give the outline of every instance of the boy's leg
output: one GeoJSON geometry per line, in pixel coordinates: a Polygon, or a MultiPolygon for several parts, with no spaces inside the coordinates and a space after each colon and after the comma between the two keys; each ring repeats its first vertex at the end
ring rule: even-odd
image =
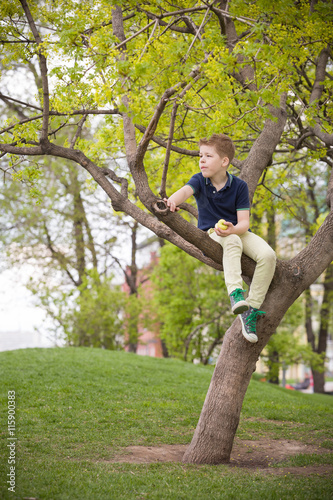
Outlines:
{"type": "Polygon", "coordinates": [[[241,275],[241,257],[243,250],[242,242],[239,236],[235,235],[231,235],[224,237],[220,237],[213,231],[209,236],[223,247],[223,265],[225,282],[229,296],[235,289],[242,289],[243,283],[241,275]]]}
{"type": "Polygon", "coordinates": [[[244,312],[240,317],[242,326],[242,334],[250,343],[255,343],[259,340],[256,332],[256,324],[258,319],[265,313],[259,310],[264,300],[275,271],[276,263],[276,255],[272,248],[268,245],[266,241],[253,233],[248,231],[241,236],[243,244],[243,249],[244,253],[256,262],[256,266],[249,292],[247,300],[250,306],[248,311],[244,312]]]}
{"type": "Polygon", "coordinates": [[[274,251],[265,240],[251,232],[248,231],[240,237],[243,244],[243,252],[256,262],[256,266],[249,292],[247,300],[249,304],[252,308],[259,309],[263,302],[275,272],[276,262],[276,255],[274,251]]]}
{"type": "Polygon", "coordinates": [[[241,289],[243,284],[241,273],[241,257],[243,249],[241,239],[236,235],[231,235],[224,237],[220,237],[214,232],[209,235],[213,240],[218,242],[223,247],[223,263],[225,283],[230,297],[232,312],[235,314],[240,314],[249,308],[248,304],[244,297],[243,293],[246,291],[241,289]]]}

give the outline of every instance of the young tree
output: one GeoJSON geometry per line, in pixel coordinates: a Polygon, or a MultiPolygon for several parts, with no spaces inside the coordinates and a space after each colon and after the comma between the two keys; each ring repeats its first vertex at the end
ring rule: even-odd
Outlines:
{"type": "MultiPolygon", "coordinates": [[[[0,151],[7,155],[12,166],[29,157],[55,156],[68,159],[85,169],[110,198],[114,210],[124,212],[157,234],[213,268],[221,270],[222,248],[180,214],[170,213],[160,198],[189,178],[196,168],[197,139],[220,130],[232,136],[239,151],[232,165],[248,184],[251,200],[265,172],[277,170],[281,153],[289,158],[316,155],[332,167],[331,79],[330,70],[332,35],[332,14],[329,3],[324,0],[310,1],[277,0],[273,3],[262,0],[252,3],[240,0],[203,2],[151,2],[67,1],[49,2],[20,0],[20,4],[5,3],[1,5],[3,56],[3,66],[14,59],[25,65],[38,57],[42,87],[38,102],[31,103],[11,95],[3,97],[28,113],[28,118],[9,119],[1,131],[0,151]],[[75,117],[81,117],[66,146],[58,144],[54,132],[67,121],[74,122],[75,117]],[[91,141],[80,139],[82,128],[90,125],[89,116],[105,116],[91,141]],[[128,172],[122,174],[108,165],[107,158],[120,152],[126,155],[128,172]]],[[[245,393],[259,355],[291,304],[328,266],[333,259],[333,176],[331,172],[326,188],[329,213],[309,243],[292,259],[278,262],[275,275],[263,306],[266,314],[257,328],[260,338],[257,344],[249,345],[241,335],[240,320],[236,319],[225,334],[220,354],[192,442],[184,456],[184,462],[221,463],[229,459],[245,393]]],[[[244,279],[250,282],[255,263],[244,256],[242,263],[244,279]]],[[[184,204],[184,210],[194,210],[184,204]]]]}
{"type": "Polygon", "coordinates": [[[299,328],[303,333],[304,315],[304,300],[303,296],[293,303],[285,315],[277,329],[277,333],[272,336],[265,349],[267,357],[264,361],[268,369],[267,377],[268,381],[274,383],[279,377],[279,372],[281,368],[300,363],[310,366],[319,373],[324,371],[324,362],[325,352],[317,353],[309,343],[304,343],[303,335],[300,335],[299,328]]]}

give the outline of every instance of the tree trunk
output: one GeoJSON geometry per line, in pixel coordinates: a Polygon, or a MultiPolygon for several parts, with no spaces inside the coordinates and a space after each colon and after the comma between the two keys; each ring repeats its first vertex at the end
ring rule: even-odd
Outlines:
{"type": "MultiPolygon", "coordinates": [[[[276,227],[275,212],[275,208],[273,203],[271,203],[266,211],[267,221],[267,243],[276,251],[276,227]]],[[[270,370],[270,376],[268,381],[274,384],[279,385],[279,354],[277,350],[269,354],[270,370]]]]}
{"type": "Polygon", "coordinates": [[[162,352],[164,358],[168,358],[170,357],[169,354],[167,347],[164,340],[161,340],[162,352]]]}
{"type": "Polygon", "coordinates": [[[240,334],[240,321],[238,318],[225,334],[221,350],[212,378],[201,415],[192,441],[183,458],[183,462],[216,464],[229,462],[235,434],[238,426],[243,400],[257,360],[257,350],[246,345],[246,341],[240,334]]]}
{"type": "Polygon", "coordinates": [[[129,344],[128,342],[128,352],[135,353],[137,352],[137,349],[138,343],[134,343],[130,342],[129,344]]]}
{"type": "MultiPolygon", "coordinates": [[[[291,273],[284,273],[284,280],[277,267],[276,278],[273,282],[263,305],[266,315],[257,322],[257,329],[259,340],[257,344],[250,344],[243,336],[241,332],[241,323],[238,317],[224,336],[222,346],[212,378],[211,382],[201,414],[193,439],[183,458],[183,462],[194,463],[203,463],[216,464],[229,462],[235,434],[238,426],[243,400],[261,351],[268,341],[270,336],[274,333],[285,312],[295,299],[291,297],[295,293],[297,278],[292,278],[291,273]]],[[[280,261],[278,266],[281,270],[283,265],[280,261]]]]}
{"type": "Polygon", "coordinates": [[[270,374],[268,382],[274,384],[279,385],[279,355],[278,351],[274,351],[269,354],[269,358],[270,374]]]}
{"type": "MultiPolygon", "coordinates": [[[[318,338],[318,343],[316,351],[318,354],[322,354],[326,353],[327,345],[327,341],[329,321],[330,314],[333,294],[333,264],[331,263],[327,270],[325,275],[323,300],[321,308],[320,319],[320,326],[318,338]]],[[[324,369],[325,365],[325,361],[323,360],[322,372],[312,369],[313,380],[314,384],[314,393],[325,393],[325,374],[324,369]]]]}
{"type": "MultiPolygon", "coordinates": [[[[254,344],[247,342],[242,335],[240,318],[236,319],[225,335],[211,382],[193,439],[183,458],[183,462],[216,464],[229,462],[235,434],[238,426],[243,400],[252,374],[255,370],[256,363],[262,350],[277,327],[287,310],[301,293],[314,281],[315,266],[320,263],[313,260],[316,254],[315,249],[320,244],[318,239],[312,248],[313,242],[294,259],[288,262],[278,261],[275,274],[262,308],[267,314],[257,322],[258,343],[254,344]]],[[[326,243],[329,249],[332,237],[326,233],[327,238],[326,243]]]]}
{"type": "Polygon", "coordinates": [[[73,229],[75,242],[76,266],[78,273],[78,284],[81,285],[86,271],[85,245],[83,229],[85,225],[85,216],[83,204],[80,189],[81,187],[78,181],[77,174],[76,172],[72,171],[71,180],[71,185],[69,190],[73,197],[73,212],[72,216],[73,224],[73,229]]]}
{"type": "Polygon", "coordinates": [[[312,369],[313,383],[314,384],[313,389],[315,393],[325,393],[325,388],[324,390],[325,382],[325,374],[324,372],[320,372],[316,370],[312,369]]]}

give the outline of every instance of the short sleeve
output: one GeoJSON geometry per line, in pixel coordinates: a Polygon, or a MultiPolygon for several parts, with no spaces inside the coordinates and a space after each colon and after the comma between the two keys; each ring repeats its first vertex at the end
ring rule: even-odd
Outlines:
{"type": "Polygon", "coordinates": [[[192,176],[192,178],[185,184],[188,185],[193,188],[194,194],[197,194],[200,190],[201,189],[199,176],[200,175],[196,174],[192,176]]]}
{"type": "Polygon", "coordinates": [[[239,187],[236,200],[236,210],[250,210],[249,192],[247,183],[244,180],[239,187]]]}

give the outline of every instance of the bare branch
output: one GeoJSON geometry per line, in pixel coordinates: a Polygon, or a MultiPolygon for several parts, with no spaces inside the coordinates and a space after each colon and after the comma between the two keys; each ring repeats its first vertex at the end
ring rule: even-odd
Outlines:
{"type": "MultiPolygon", "coordinates": [[[[38,107],[28,103],[15,99],[9,96],[3,95],[5,94],[0,93],[0,99],[2,99],[6,104],[10,106],[10,102],[16,103],[32,108],[37,110],[42,111],[42,108],[38,107]]],[[[25,116],[24,118],[26,118],[25,116]]]]}
{"type": "Polygon", "coordinates": [[[76,280],[75,279],[68,268],[68,260],[66,256],[58,250],[55,249],[52,242],[51,237],[49,232],[45,220],[43,224],[44,228],[47,242],[46,247],[50,250],[52,258],[58,262],[60,266],[65,272],[69,278],[73,283],[75,286],[79,286],[80,283],[76,280]]]}
{"type": "Polygon", "coordinates": [[[195,34],[195,30],[194,32],[192,25],[191,27],[188,22],[186,17],[183,18],[181,17],[174,19],[169,23],[163,21],[160,17],[156,17],[156,15],[149,12],[137,6],[138,11],[143,12],[147,15],[148,18],[152,19],[157,21],[158,25],[165,28],[162,33],[163,34],[169,29],[173,31],[179,32],[182,33],[188,33],[195,34]],[[183,21],[186,23],[187,27],[179,26],[175,26],[179,21],[183,21]]]}
{"type": "Polygon", "coordinates": [[[79,122],[78,125],[76,132],[70,144],[70,149],[74,149],[74,147],[82,131],[83,126],[87,118],[87,115],[84,115],[79,122]]]}
{"type": "Polygon", "coordinates": [[[108,168],[103,168],[102,170],[105,175],[109,177],[115,182],[121,185],[121,192],[122,196],[126,199],[128,198],[128,182],[125,178],[117,176],[114,171],[108,168]]]}
{"type": "Polygon", "coordinates": [[[133,35],[126,39],[125,39],[119,44],[114,47],[115,49],[119,49],[126,45],[126,43],[130,41],[146,30],[154,24],[155,24],[155,20],[153,21],[140,30],[133,35]]]}
{"type": "MultiPolygon", "coordinates": [[[[148,147],[150,141],[154,135],[156,129],[160,118],[170,97],[176,93],[180,88],[184,90],[179,94],[181,99],[185,94],[201,76],[199,66],[193,70],[191,72],[188,76],[189,83],[185,82],[187,81],[177,83],[174,87],[167,89],[162,96],[157,106],[156,106],[154,114],[148,126],[145,130],[144,134],[139,144],[137,152],[137,159],[138,163],[142,162],[143,158],[148,147]]],[[[207,63],[207,55],[203,62],[203,63],[207,63]]]]}
{"type": "Polygon", "coordinates": [[[169,134],[167,145],[166,153],[163,170],[160,190],[160,194],[163,199],[166,195],[166,184],[168,168],[170,157],[172,141],[173,139],[174,129],[178,105],[176,100],[173,105],[171,116],[169,134]]]}
{"type": "MultiPolygon", "coordinates": [[[[212,5],[209,5],[206,11],[203,19],[199,27],[196,31],[195,35],[185,56],[183,60],[186,61],[193,46],[197,38],[201,39],[200,32],[202,30],[209,12],[210,12],[212,5]]],[[[215,0],[212,2],[215,3],[215,0]]]]}
{"type": "Polygon", "coordinates": [[[215,7],[212,7],[212,11],[228,19],[232,20],[236,20],[243,23],[253,27],[255,26],[256,20],[243,16],[238,16],[231,13],[225,10],[219,9],[215,7]]]}
{"type": "Polygon", "coordinates": [[[145,52],[148,46],[152,42],[156,29],[158,25],[158,19],[156,19],[155,22],[153,29],[150,35],[148,40],[145,45],[140,55],[139,60],[140,61],[142,59],[143,55],[145,52]]]}
{"type": "Polygon", "coordinates": [[[35,40],[40,47],[38,51],[38,55],[39,61],[42,80],[43,96],[43,122],[41,134],[41,143],[43,144],[48,141],[48,130],[49,108],[49,94],[48,79],[47,74],[48,72],[47,67],[46,58],[43,53],[42,45],[42,41],[36,27],[32,16],[26,0],[20,0],[20,2],[24,11],[35,40]]]}
{"type": "MultiPolygon", "coordinates": [[[[175,146],[170,146],[171,151],[177,152],[177,153],[189,156],[198,157],[199,155],[199,151],[197,150],[189,150],[175,146]]],[[[160,138],[154,135],[150,139],[157,144],[162,147],[167,148],[167,142],[160,138]]],[[[135,126],[138,130],[144,134],[146,132],[147,128],[142,125],[136,124],[135,125],[135,126]]]]}
{"type": "Polygon", "coordinates": [[[10,41],[8,40],[0,40],[0,43],[4,45],[7,44],[27,44],[29,43],[34,44],[37,42],[34,40],[25,39],[25,40],[10,41]]]}
{"type": "Polygon", "coordinates": [[[188,212],[192,215],[198,220],[198,212],[197,208],[196,208],[190,204],[185,202],[181,204],[180,203],[179,208],[184,210],[188,212]]]}
{"type": "MultiPolygon", "coordinates": [[[[152,18],[152,17],[160,19],[177,15],[181,15],[193,12],[198,12],[202,10],[206,10],[208,6],[199,6],[197,7],[187,8],[175,11],[164,13],[158,16],[141,8],[140,7],[140,11],[144,12],[152,18]]],[[[243,16],[237,16],[221,9],[212,6],[216,1],[213,1],[210,7],[214,12],[219,13],[229,19],[235,19],[240,22],[244,23],[251,26],[254,26],[256,21],[253,19],[243,16]]]]}
{"type": "MultiPolygon", "coordinates": [[[[123,113],[116,109],[114,110],[86,110],[75,110],[67,113],[54,111],[49,111],[49,116],[68,116],[68,117],[80,115],[110,115],[112,114],[123,115],[123,113]]],[[[9,131],[18,125],[22,125],[29,122],[37,120],[42,119],[44,115],[40,114],[41,115],[36,115],[30,118],[27,118],[23,120],[19,121],[14,124],[9,126],[4,129],[0,130],[0,135],[4,133],[9,131]]]]}
{"type": "Polygon", "coordinates": [[[197,333],[205,327],[211,324],[216,322],[220,319],[221,315],[216,316],[218,317],[212,319],[212,320],[202,323],[196,326],[188,335],[185,340],[185,349],[184,358],[186,362],[188,350],[192,339],[197,333]]]}
{"type": "Polygon", "coordinates": [[[150,141],[154,135],[156,129],[160,118],[170,97],[177,92],[179,85],[178,83],[177,86],[167,89],[162,96],[159,102],[151,119],[149,124],[145,130],[142,138],[138,146],[137,152],[137,156],[136,160],[141,163],[148,147],[150,141]]]}

